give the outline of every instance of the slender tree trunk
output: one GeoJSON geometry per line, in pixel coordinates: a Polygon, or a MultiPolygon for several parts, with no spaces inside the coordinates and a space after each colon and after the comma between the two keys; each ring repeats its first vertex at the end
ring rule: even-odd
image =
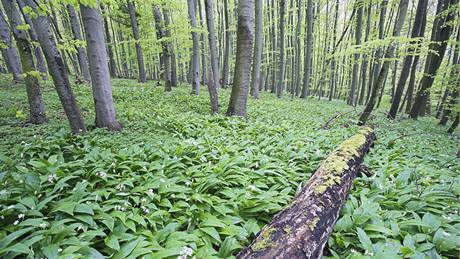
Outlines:
{"type": "MultiPolygon", "coordinates": [[[[377,97],[377,93],[383,88],[385,79],[389,71],[390,61],[393,57],[396,46],[396,42],[392,42],[387,49],[385,54],[385,58],[381,69],[372,89],[371,95],[369,100],[364,110],[359,119],[358,125],[364,125],[367,121],[370,115],[374,108],[377,97]]],[[[400,0],[399,5],[399,9],[397,18],[395,24],[393,33],[393,37],[399,37],[401,30],[403,26],[408,7],[408,0],[400,0]]]]}
{"type": "Polygon", "coordinates": [[[232,89],[231,96],[227,113],[228,116],[246,116],[246,108],[250,79],[250,70],[252,58],[252,54],[254,27],[254,6],[255,8],[254,0],[239,0],[238,5],[238,15],[237,38],[237,47],[235,68],[234,75],[234,83],[232,89]]]}
{"type": "Polygon", "coordinates": [[[139,80],[142,84],[146,82],[146,77],[144,61],[142,49],[140,43],[140,36],[136,15],[136,11],[134,3],[132,0],[128,0],[128,2],[127,2],[130,19],[133,36],[135,40],[135,44],[137,59],[138,66],[139,80]]]}
{"type": "MultiPolygon", "coordinates": [[[[410,113],[410,117],[413,119],[417,119],[427,102],[430,89],[434,81],[434,79],[441,64],[447,45],[447,41],[450,36],[452,28],[451,22],[455,16],[455,12],[448,12],[447,16],[437,14],[435,20],[432,32],[431,43],[429,47],[430,51],[428,55],[423,76],[420,83],[420,88],[417,93],[415,100],[410,113]]],[[[458,0],[439,0],[438,4],[442,5],[441,12],[444,12],[457,4],[458,0]]]]}
{"type": "Polygon", "coordinates": [[[306,26],[307,30],[306,35],[306,40],[305,47],[306,45],[304,60],[304,73],[302,93],[300,97],[305,99],[309,94],[310,83],[312,70],[312,62],[313,36],[313,0],[307,0],[306,20],[307,22],[306,26]]]}
{"type": "MultiPolygon", "coordinates": [[[[59,53],[51,28],[49,17],[45,16],[42,16],[38,15],[31,16],[34,27],[37,32],[37,36],[44,53],[47,64],[60,100],[69,121],[70,126],[73,133],[78,133],[85,132],[86,128],[74,95],[72,91],[67,71],[64,65],[63,59],[59,53]]],[[[31,7],[36,13],[38,8],[35,0],[27,0],[27,5],[31,7]]]]}
{"type": "Polygon", "coordinates": [[[191,35],[192,33],[192,40],[193,44],[192,53],[191,68],[192,94],[200,95],[200,78],[199,55],[199,39],[197,30],[196,15],[196,8],[194,0],[188,0],[188,7],[189,19],[191,24],[192,30],[191,35]]]}
{"type": "MultiPolygon", "coordinates": [[[[109,59],[109,68],[110,76],[114,78],[117,77],[117,71],[118,71],[113,52],[115,47],[114,43],[115,41],[115,37],[111,38],[109,25],[107,17],[103,17],[105,33],[105,37],[107,44],[108,53],[109,59]]],[[[102,5],[101,4],[101,9],[104,15],[106,12],[106,7],[102,5]]],[[[112,30],[113,32],[113,28],[112,26],[112,30]]]]}
{"type": "MultiPolygon", "coordinates": [[[[351,87],[347,101],[347,104],[355,106],[356,104],[356,90],[358,83],[358,72],[359,66],[358,61],[360,56],[358,52],[354,53],[353,66],[352,78],[351,87]]],[[[355,35],[355,45],[357,46],[361,45],[362,27],[362,20],[363,16],[364,4],[362,1],[360,1],[356,3],[358,5],[355,35]]]]}
{"type": "MultiPolygon", "coordinates": [[[[204,35],[206,34],[202,33],[201,34],[200,38],[201,46],[201,60],[202,70],[201,70],[203,74],[202,77],[202,81],[204,82],[208,81],[205,79],[207,78],[206,71],[206,44],[204,35]]],[[[195,0],[198,4],[198,10],[200,21],[200,28],[204,30],[204,26],[203,24],[204,20],[203,18],[202,11],[201,0],[195,0]]]]}
{"type": "Polygon", "coordinates": [[[455,118],[453,122],[449,128],[447,132],[450,134],[452,134],[456,128],[457,128],[459,123],[460,113],[458,112],[457,111],[455,118]]]}
{"type": "Polygon", "coordinates": [[[9,20],[11,30],[16,41],[16,42],[21,60],[23,70],[25,74],[25,81],[29,107],[29,122],[33,124],[40,124],[46,122],[47,120],[45,113],[45,108],[42,97],[38,78],[32,74],[35,69],[31,45],[27,37],[26,31],[17,29],[18,26],[22,25],[21,17],[15,2],[8,0],[2,0],[2,2],[9,20]]]}
{"type": "Polygon", "coordinates": [[[225,29],[225,39],[224,54],[223,63],[222,80],[222,84],[224,88],[228,83],[229,71],[229,61],[231,38],[231,32],[229,26],[229,16],[228,11],[229,13],[228,4],[228,0],[223,0],[224,6],[224,17],[225,23],[224,21],[225,29]]]}
{"type": "MultiPolygon", "coordinates": [[[[81,34],[81,30],[79,22],[78,15],[75,10],[75,9],[72,4],[68,4],[67,9],[69,14],[72,32],[75,40],[80,41],[84,40],[81,34]]],[[[87,58],[87,54],[85,49],[83,46],[79,45],[77,48],[78,63],[79,63],[80,70],[85,81],[90,82],[90,76],[87,58]]]]}
{"type": "Polygon", "coordinates": [[[208,74],[209,74],[207,83],[210,100],[211,114],[215,114],[219,113],[219,103],[217,89],[215,84],[213,75],[212,70],[212,66],[208,66],[208,74]]]}
{"type": "Polygon", "coordinates": [[[3,57],[5,61],[8,70],[13,76],[13,81],[17,82],[21,81],[21,76],[22,70],[19,55],[17,50],[14,46],[11,37],[10,30],[3,14],[0,12],[0,36],[6,46],[1,49],[3,57]]]}
{"type": "MultiPolygon", "coordinates": [[[[409,55],[404,58],[403,65],[396,89],[393,97],[391,106],[390,110],[388,114],[388,118],[394,119],[396,116],[398,107],[399,107],[402,95],[404,91],[405,84],[409,76],[411,66],[413,62],[413,55],[409,55]]],[[[411,38],[415,38],[420,36],[424,19],[426,19],[426,12],[428,1],[426,0],[419,0],[417,7],[416,14],[413,27],[412,26],[411,38]]],[[[412,48],[408,48],[408,52],[412,52],[416,49],[412,48]]]]}
{"type": "Polygon", "coordinates": [[[216,40],[217,40],[215,32],[214,19],[213,11],[212,0],[204,0],[205,4],[206,20],[208,31],[208,37],[211,60],[211,62],[212,70],[214,78],[214,83],[217,85],[221,84],[220,83],[219,63],[218,60],[219,60],[217,51],[216,40]]]}
{"type": "Polygon", "coordinates": [[[255,0],[255,37],[254,52],[252,72],[251,93],[254,99],[258,99],[259,93],[260,83],[262,56],[263,34],[263,0],[255,0]]]}
{"type": "Polygon", "coordinates": [[[85,30],[87,42],[87,47],[92,83],[92,88],[95,107],[96,118],[95,123],[97,127],[106,128],[111,131],[116,131],[121,130],[121,125],[116,119],[116,114],[113,101],[110,77],[109,66],[107,62],[107,52],[105,42],[102,16],[98,8],[92,8],[81,4],[80,7],[81,14],[85,30]]]}
{"type": "Polygon", "coordinates": [[[167,35],[165,28],[165,23],[163,19],[163,16],[159,7],[154,5],[153,11],[157,33],[159,38],[157,39],[161,40],[162,50],[162,58],[164,67],[163,72],[163,78],[165,81],[165,91],[172,91],[171,76],[171,57],[169,49],[170,47],[169,43],[165,39],[167,35]]]}
{"type": "Polygon", "coordinates": [[[284,87],[285,62],[284,58],[285,52],[284,45],[285,47],[285,8],[285,0],[281,0],[279,1],[280,7],[279,5],[280,10],[279,19],[279,28],[280,34],[278,40],[279,38],[279,70],[277,86],[277,97],[281,97],[283,93],[284,87]]]}
{"type": "MultiPolygon", "coordinates": [[[[366,81],[368,62],[368,55],[364,53],[361,69],[361,89],[359,93],[358,105],[362,105],[364,102],[364,95],[366,88],[366,81]]],[[[367,11],[367,20],[365,36],[365,42],[367,42],[369,38],[370,28],[371,30],[372,10],[372,6],[368,4],[367,11]]]]}
{"type": "MultiPolygon", "coordinates": [[[[335,81],[336,71],[336,59],[333,55],[331,58],[331,67],[330,86],[329,101],[333,100],[335,90],[337,85],[335,81]]],[[[337,30],[338,16],[339,10],[338,12],[339,4],[339,0],[336,0],[334,13],[335,13],[334,18],[333,35],[333,39],[332,46],[336,48],[337,34],[337,30]]]]}
{"type": "Polygon", "coordinates": [[[30,38],[32,42],[37,43],[33,48],[34,50],[34,54],[36,58],[36,66],[41,75],[44,80],[47,80],[47,74],[46,61],[45,61],[41,47],[39,46],[36,32],[29,15],[25,13],[24,12],[25,3],[21,0],[17,0],[18,5],[23,17],[25,22],[29,25],[29,32],[30,38]]]}
{"type": "Polygon", "coordinates": [[[302,0],[297,0],[297,20],[295,38],[295,83],[294,81],[295,87],[295,96],[299,96],[301,88],[300,87],[300,77],[301,55],[301,41],[300,32],[301,28],[302,10],[302,0]]]}
{"type": "Polygon", "coordinates": [[[170,16],[169,9],[165,7],[162,8],[163,12],[164,22],[165,36],[167,40],[167,49],[169,54],[170,64],[170,74],[171,72],[170,78],[172,88],[177,86],[177,66],[174,49],[172,42],[171,35],[170,26],[171,20],[170,16]]]}

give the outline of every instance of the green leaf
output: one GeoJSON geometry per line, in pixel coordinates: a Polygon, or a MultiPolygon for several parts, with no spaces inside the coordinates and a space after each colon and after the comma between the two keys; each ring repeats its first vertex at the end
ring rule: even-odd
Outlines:
{"type": "Polygon", "coordinates": [[[2,239],[0,241],[0,249],[5,248],[12,242],[16,240],[17,238],[34,229],[36,228],[34,227],[28,227],[16,231],[12,233],[11,233],[2,239]]]}
{"type": "Polygon", "coordinates": [[[226,258],[232,255],[233,251],[234,251],[241,248],[241,246],[235,238],[231,237],[226,237],[221,246],[220,247],[218,256],[222,258],[226,258]]]}
{"type": "Polygon", "coordinates": [[[59,246],[56,244],[51,244],[42,248],[42,251],[45,256],[49,259],[54,259],[58,257],[59,253],[59,246]]]}
{"type": "Polygon", "coordinates": [[[77,203],[75,202],[68,201],[66,202],[62,202],[57,204],[52,211],[55,212],[55,211],[59,211],[64,212],[70,215],[74,215],[74,210],[77,205],[77,203]]]}
{"type": "Polygon", "coordinates": [[[219,243],[221,243],[221,240],[219,234],[215,228],[213,227],[203,227],[198,229],[205,233],[211,237],[219,243]]]}
{"type": "Polygon", "coordinates": [[[106,237],[104,241],[105,244],[109,247],[117,251],[119,251],[120,247],[119,242],[117,236],[113,235],[109,235],[111,236],[106,237]]]}
{"type": "Polygon", "coordinates": [[[93,210],[89,205],[85,204],[77,204],[74,210],[75,213],[82,213],[92,215],[94,215],[94,211],[93,210]]]}
{"type": "Polygon", "coordinates": [[[357,230],[357,232],[358,238],[360,242],[362,247],[366,250],[370,252],[374,252],[374,249],[372,245],[372,242],[364,230],[358,227],[357,230]]]}

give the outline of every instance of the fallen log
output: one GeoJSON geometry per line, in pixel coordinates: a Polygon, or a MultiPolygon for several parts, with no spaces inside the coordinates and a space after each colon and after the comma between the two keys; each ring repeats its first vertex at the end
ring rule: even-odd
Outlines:
{"type": "Polygon", "coordinates": [[[317,170],[294,199],[291,205],[276,215],[256,236],[252,243],[238,253],[237,258],[320,258],[339,215],[340,210],[346,201],[347,196],[365,155],[372,146],[375,139],[375,135],[372,129],[366,127],[361,129],[358,134],[345,141],[322,162],[317,170]]]}

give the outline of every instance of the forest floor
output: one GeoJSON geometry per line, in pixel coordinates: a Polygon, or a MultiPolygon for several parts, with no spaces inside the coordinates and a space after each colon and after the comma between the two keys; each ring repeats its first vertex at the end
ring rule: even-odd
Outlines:
{"type": "MultiPolygon", "coordinates": [[[[182,86],[168,93],[150,83],[141,85],[133,80],[113,80],[113,94],[119,120],[124,125],[123,132],[115,133],[93,128],[85,135],[72,136],[54,89],[48,85],[43,89],[49,123],[39,126],[22,126],[28,110],[24,87],[9,85],[9,79],[2,77],[0,82],[0,241],[0,257],[12,257],[19,254],[53,258],[79,254],[93,258],[108,256],[123,258],[143,255],[147,258],[164,258],[193,253],[197,258],[228,257],[235,254],[251,240],[261,227],[289,202],[329,152],[357,131],[356,120],[359,111],[339,101],[280,99],[269,93],[262,93],[260,101],[249,100],[248,119],[209,115],[209,96],[205,90],[200,97],[190,95],[189,86],[182,86]],[[324,127],[339,112],[346,113],[324,127]]],[[[377,142],[364,161],[374,175],[357,179],[328,244],[333,258],[420,258],[456,257],[460,250],[460,188],[458,148],[460,137],[458,131],[450,136],[429,117],[416,121],[405,119],[396,123],[386,119],[383,110],[377,110],[370,124],[377,132],[377,142]]],[[[90,86],[79,85],[73,88],[89,126],[95,120],[90,86]]],[[[225,112],[230,90],[220,90],[221,114],[225,112]]]]}

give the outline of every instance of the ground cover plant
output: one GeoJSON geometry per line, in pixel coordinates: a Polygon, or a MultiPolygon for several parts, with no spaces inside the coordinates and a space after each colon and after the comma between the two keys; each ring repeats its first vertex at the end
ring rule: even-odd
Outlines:
{"type": "MultiPolygon", "coordinates": [[[[56,95],[48,85],[43,92],[51,122],[40,126],[23,126],[26,101],[24,90],[21,86],[1,87],[0,132],[1,136],[0,195],[0,256],[5,258],[20,257],[74,258],[130,257],[159,258],[195,256],[199,258],[224,258],[233,256],[252,239],[259,229],[287,204],[330,151],[358,130],[353,110],[346,116],[341,116],[324,128],[324,123],[335,116],[338,107],[346,111],[351,109],[339,100],[331,104],[311,99],[306,102],[302,100],[280,99],[263,93],[260,100],[248,104],[249,115],[248,119],[209,115],[209,101],[206,97],[190,95],[188,87],[182,86],[169,93],[151,85],[137,83],[133,80],[113,80],[113,93],[119,120],[124,126],[123,131],[114,134],[100,129],[93,129],[86,135],[72,135],[67,127],[56,95]]],[[[358,178],[328,244],[328,256],[340,258],[426,258],[454,257],[459,254],[460,224],[459,207],[460,183],[458,177],[460,166],[456,157],[458,134],[448,136],[429,119],[392,123],[378,113],[373,121],[379,139],[365,161],[373,175],[358,178]]],[[[91,89],[83,84],[74,87],[88,125],[95,112],[91,108],[91,89]]],[[[220,100],[227,100],[229,91],[222,90],[220,100]]]]}

